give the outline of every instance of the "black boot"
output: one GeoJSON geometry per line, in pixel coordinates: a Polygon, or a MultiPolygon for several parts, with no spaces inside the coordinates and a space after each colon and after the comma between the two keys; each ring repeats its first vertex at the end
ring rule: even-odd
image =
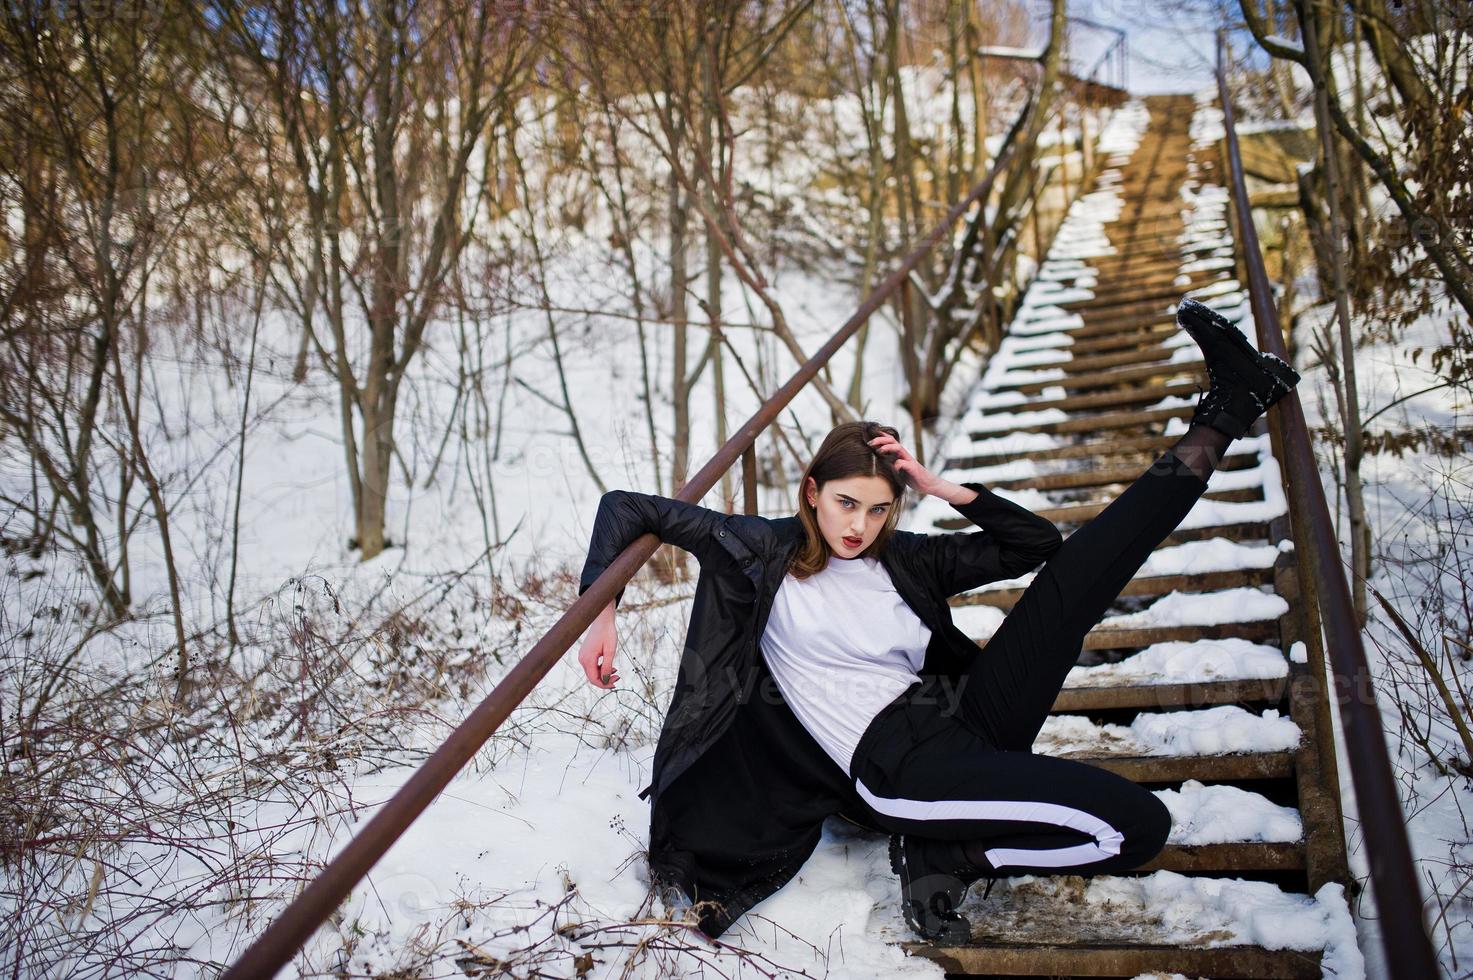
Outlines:
{"type": "Polygon", "coordinates": [[[956,910],[961,904],[971,883],[983,877],[993,877],[975,868],[959,856],[960,850],[953,842],[911,835],[892,834],[889,847],[890,863],[901,882],[901,906],[907,924],[920,936],[930,941],[953,944],[968,943],[971,939],[971,922],[956,910]]]}
{"type": "Polygon", "coordinates": [[[1206,425],[1235,438],[1241,437],[1266,410],[1293,389],[1301,377],[1292,367],[1276,356],[1256,350],[1235,325],[1202,303],[1184,297],[1177,310],[1176,319],[1201,349],[1211,385],[1210,389],[1200,398],[1191,423],[1206,425]]]}

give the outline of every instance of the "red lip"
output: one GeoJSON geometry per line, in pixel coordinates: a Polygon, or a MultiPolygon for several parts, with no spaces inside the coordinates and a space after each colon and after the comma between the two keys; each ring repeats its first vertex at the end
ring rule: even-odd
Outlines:
{"type": "Polygon", "coordinates": [[[846,537],[843,540],[845,544],[851,547],[857,547],[862,543],[863,539],[854,539],[846,537]]]}

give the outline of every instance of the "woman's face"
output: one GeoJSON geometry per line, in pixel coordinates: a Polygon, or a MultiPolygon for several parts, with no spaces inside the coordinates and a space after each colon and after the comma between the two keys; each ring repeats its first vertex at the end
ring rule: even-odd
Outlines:
{"type": "Polygon", "coordinates": [[[891,509],[895,504],[895,497],[888,482],[880,476],[857,476],[827,481],[820,490],[812,477],[808,478],[805,488],[808,502],[814,506],[820,531],[835,555],[845,559],[857,557],[873,542],[885,524],[891,509]]]}

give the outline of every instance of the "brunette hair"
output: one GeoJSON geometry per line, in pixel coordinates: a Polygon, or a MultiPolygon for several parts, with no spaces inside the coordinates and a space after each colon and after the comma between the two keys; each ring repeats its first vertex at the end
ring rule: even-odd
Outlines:
{"type": "Polygon", "coordinates": [[[872,421],[861,420],[838,424],[828,434],[803,473],[798,492],[798,515],[805,532],[805,539],[790,560],[787,571],[801,580],[825,568],[833,552],[818,527],[815,508],[808,501],[807,488],[809,477],[813,479],[819,492],[828,480],[862,476],[881,476],[890,486],[897,501],[889,510],[884,527],[860,556],[877,556],[882,552],[899,519],[906,484],[894,467],[892,454],[878,453],[869,441],[885,433],[899,441],[899,433],[895,428],[872,421]]]}

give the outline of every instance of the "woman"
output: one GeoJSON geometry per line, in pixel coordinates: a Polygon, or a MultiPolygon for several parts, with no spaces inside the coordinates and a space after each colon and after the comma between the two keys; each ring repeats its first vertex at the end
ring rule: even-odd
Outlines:
{"type": "MultiPolygon", "coordinates": [[[[650,853],[651,876],[665,897],[694,901],[699,928],[712,938],[796,873],[818,842],[824,817],[835,814],[891,835],[890,861],[900,880],[903,915],[919,936],[947,942],[967,941],[971,926],[956,910],[973,880],[1020,874],[1098,874],[1134,869],[1161,851],[1171,826],[1168,811],[1153,794],[1122,777],[1085,763],[1032,754],[1031,747],[1089,632],[1153,550],[1190,512],[1230,442],[1297,384],[1300,376],[1278,358],[1256,351],[1235,326],[1198,302],[1183,300],[1176,319],[1200,346],[1210,379],[1185,434],[1102,512],[1063,541],[1052,524],[975,483],[955,484],[932,473],[904,450],[894,429],[867,421],[842,424],[830,432],[804,473],[797,515],[774,519],[721,513],[666,497],[611,490],[601,501],[579,593],[644,532],[696,554],[701,566],[686,645],[654,760],[650,853]],[[980,648],[952,624],[946,597],[1036,568],[1045,563],[993,636],[980,648]],[[895,529],[906,488],[944,499],[983,530],[962,534],[918,534],[895,529]]],[[[616,685],[614,616],[622,589],[591,626],[578,656],[591,683],[606,690],[616,685]]]]}

